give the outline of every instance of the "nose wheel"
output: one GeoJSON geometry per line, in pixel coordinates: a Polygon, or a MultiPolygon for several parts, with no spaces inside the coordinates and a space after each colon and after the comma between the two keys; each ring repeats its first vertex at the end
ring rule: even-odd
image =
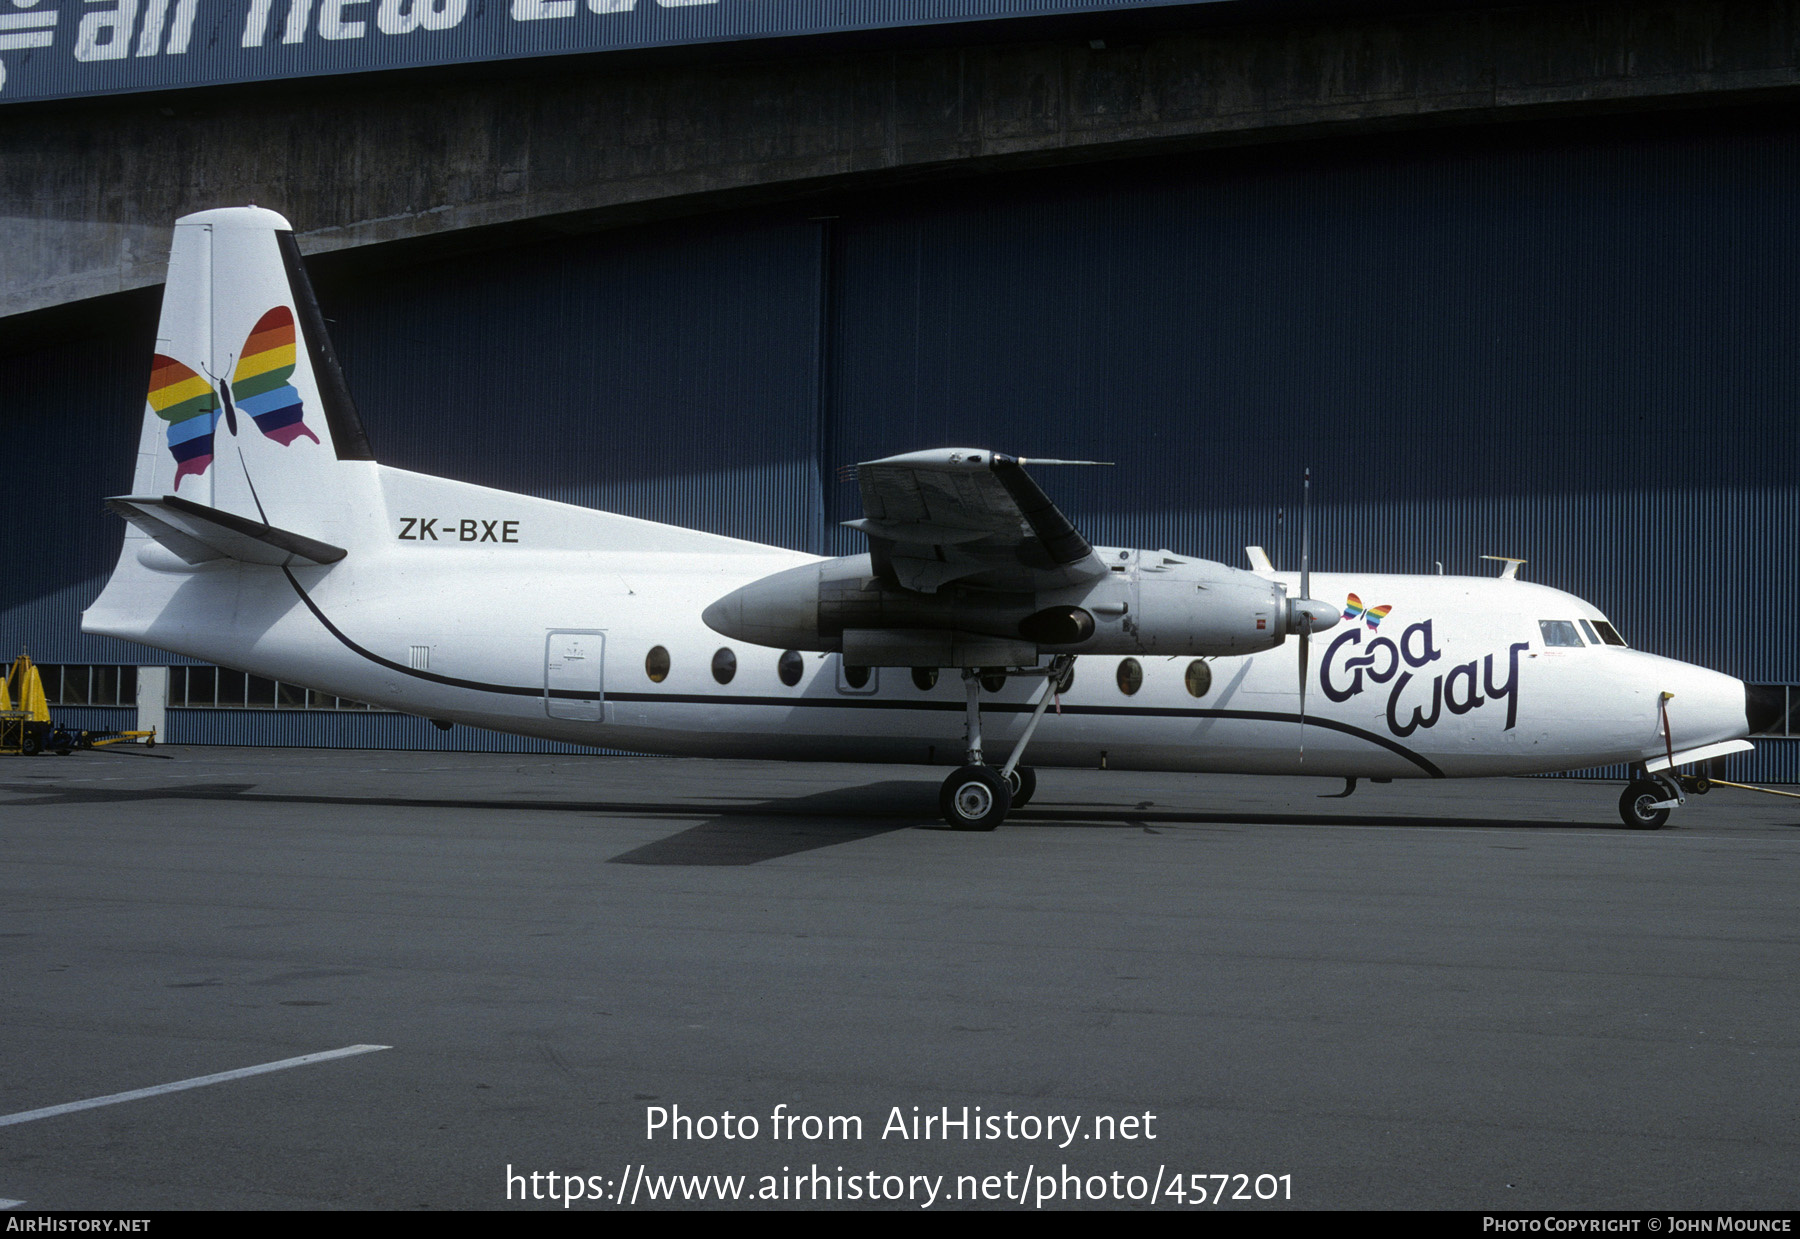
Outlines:
{"type": "Polygon", "coordinates": [[[1651,830],[1659,829],[1667,822],[1671,810],[1686,802],[1680,786],[1664,776],[1640,776],[1629,784],[1622,795],[1619,804],[1621,818],[1626,826],[1634,829],[1651,830]]]}

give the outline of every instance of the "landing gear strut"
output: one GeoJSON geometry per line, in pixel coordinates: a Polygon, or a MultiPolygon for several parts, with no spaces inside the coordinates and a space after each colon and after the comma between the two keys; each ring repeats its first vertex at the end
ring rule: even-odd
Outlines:
{"type": "Polygon", "coordinates": [[[1653,830],[1661,828],[1667,821],[1671,809],[1684,805],[1686,799],[1680,779],[1667,774],[1649,775],[1640,767],[1633,770],[1633,780],[1622,794],[1619,804],[1621,818],[1625,825],[1634,829],[1653,830]]]}
{"type": "Polygon", "coordinates": [[[997,770],[984,763],[980,722],[981,670],[972,667],[963,670],[967,704],[966,763],[947,779],[940,789],[940,811],[953,830],[982,831],[995,830],[1012,808],[1028,803],[1036,789],[1035,769],[1018,763],[1046,710],[1073,663],[1073,655],[1059,655],[1043,672],[1045,683],[1028,724],[1004,765],[997,770]]]}

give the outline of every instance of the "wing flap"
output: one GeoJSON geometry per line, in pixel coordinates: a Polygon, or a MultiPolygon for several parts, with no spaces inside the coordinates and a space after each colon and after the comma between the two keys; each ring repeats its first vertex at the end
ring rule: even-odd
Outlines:
{"type": "Polygon", "coordinates": [[[1107,571],[1088,542],[1027,474],[1017,458],[978,449],[940,449],[901,455],[859,464],[857,471],[865,512],[864,519],[845,523],[867,534],[878,573],[903,588],[931,594],[950,582],[963,581],[972,587],[1016,591],[1051,589],[1103,577],[1107,571]]]}

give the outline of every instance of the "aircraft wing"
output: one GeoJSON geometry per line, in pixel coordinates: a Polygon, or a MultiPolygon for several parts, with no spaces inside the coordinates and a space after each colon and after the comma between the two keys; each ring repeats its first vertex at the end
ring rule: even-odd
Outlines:
{"type": "Polygon", "coordinates": [[[859,464],[858,475],[865,516],[844,524],[867,534],[876,575],[902,588],[930,594],[953,582],[1006,591],[1040,591],[1105,577],[1107,569],[1087,541],[1024,470],[1024,460],[976,448],[915,452],[859,464]]]}

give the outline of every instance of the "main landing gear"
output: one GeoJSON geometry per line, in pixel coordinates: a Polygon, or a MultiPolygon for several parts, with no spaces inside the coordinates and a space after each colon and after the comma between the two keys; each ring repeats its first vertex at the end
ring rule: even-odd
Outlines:
{"type": "Polygon", "coordinates": [[[1018,763],[1053,697],[1065,682],[1073,663],[1072,654],[1055,657],[1046,670],[1019,673],[1044,675],[1045,683],[1029,722],[1004,765],[997,770],[984,763],[980,725],[981,670],[974,668],[962,669],[967,698],[967,733],[966,764],[946,779],[940,791],[940,809],[946,821],[956,830],[985,831],[996,829],[1012,808],[1027,804],[1036,791],[1035,769],[1018,763]]]}

